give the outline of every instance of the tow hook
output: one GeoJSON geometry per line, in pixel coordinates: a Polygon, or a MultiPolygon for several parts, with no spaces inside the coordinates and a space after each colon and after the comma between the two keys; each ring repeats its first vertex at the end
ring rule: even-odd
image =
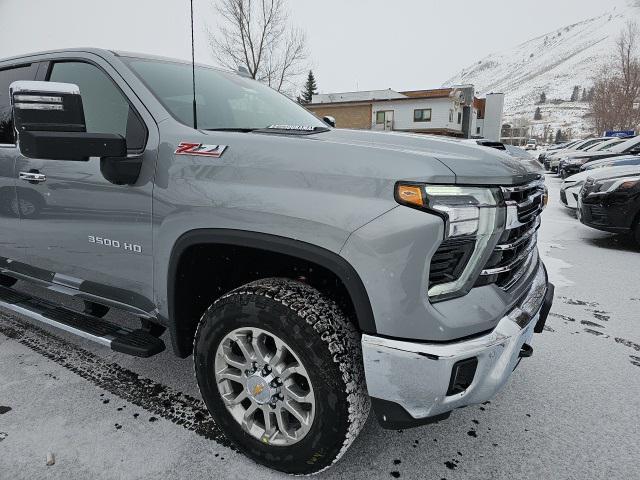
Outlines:
{"type": "Polygon", "coordinates": [[[532,356],[533,352],[533,348],[531,345],[524,343],[521,348],[519,355],[520,358],[527,358],[532,356]]]}

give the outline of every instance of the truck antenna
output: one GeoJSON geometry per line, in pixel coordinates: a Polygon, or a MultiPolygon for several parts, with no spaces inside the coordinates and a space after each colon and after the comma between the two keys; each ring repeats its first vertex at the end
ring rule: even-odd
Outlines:
{"type": "Polygon", "coordinates": [[[191,14],[191,42],[192,64],[192,78],[193,100],[193,117],[194,129],[198,129],[197,122],[197,111],[196,94],[195,71],[195,57],[194,34],[193,6],[193,0],[190,0],[191,14]]]}

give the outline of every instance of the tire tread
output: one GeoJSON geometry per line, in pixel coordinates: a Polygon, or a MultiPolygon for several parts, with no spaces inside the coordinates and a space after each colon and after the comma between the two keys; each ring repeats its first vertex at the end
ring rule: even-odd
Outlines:
{"type": "Polygon", "coordinates": [[[270,299],[288,308],[308,324],[325,344],[341,374],[341,381],[346,392],[348,405],[348,426],[340,449],[332,460],[321,468],[308,474],[317,474],[329,468],[341,458],[364,427],[370,411],[370,400],[366,388],[359,334],[354,326],[345,316],[334,301],[326,297],[318,290],[301,282],[283,278],[268,278],[255,281],[242,286],[223,295],[214,302],[203,315],[198,325],[194,339],[194,350],[201,328],[212,315],[213,310],[222,302],[227,302],[234,298],[256,296],[270,299]]]}

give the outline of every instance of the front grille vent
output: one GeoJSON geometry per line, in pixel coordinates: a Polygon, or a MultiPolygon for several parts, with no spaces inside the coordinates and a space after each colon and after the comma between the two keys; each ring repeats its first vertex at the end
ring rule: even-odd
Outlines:
{"type": "Polygon", "coordinates": [[[543,210],[544,184],[540,180],[522,186],[502,188],[504,199],[510,211],[515,213],[515,218],[508,219],[509,224],[499,240],[490,257],[480,274],[476,286],[494,283],[506,290],[510,290],[526,272],[533,262],[537,262],[537,231],[540,226],[540,214],[543,210]]]}
{"type": "Polygon", "coordinates": [[[433,286],[450,282],[458,279],[472,254],[475,246],[475,237],[461,237],[459,238],[451,238],[444,241],[439,247],[432,258],[429,277],[429,289],[433,286]]]}

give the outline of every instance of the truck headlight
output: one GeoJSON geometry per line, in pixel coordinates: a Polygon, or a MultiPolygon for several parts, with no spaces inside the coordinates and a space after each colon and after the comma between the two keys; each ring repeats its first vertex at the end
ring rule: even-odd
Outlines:
{"type": "Polygon", "coordinates": [[[445,224],[443,241],[433,258],[431,264],[428,293],[431,302],[465,295],[469,291],[492,252],[490,247],[505,228],[506,210],[501,204],[502,198],[500,189],[446,185],[437,185],[397,182],[395,192],[395,197],[398,203],[432,213],[441,217],[445,224]]]}

